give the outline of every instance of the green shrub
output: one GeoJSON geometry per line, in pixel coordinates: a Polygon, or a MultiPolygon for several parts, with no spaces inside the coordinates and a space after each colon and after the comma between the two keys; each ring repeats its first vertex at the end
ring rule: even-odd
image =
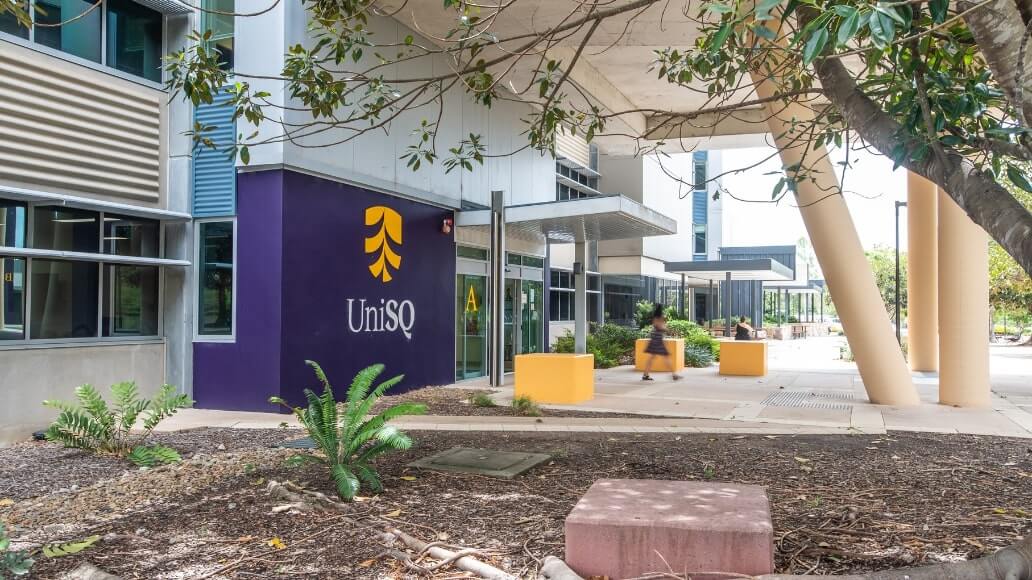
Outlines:
{"type": "Polygon", "coordinates": [[[0,522],[0,580],[10,577],[27,576],[35,561],[24,551],[19,551],[9,550],[10,540],[7,535],[4,525],[0,522]]]}
{"type": "Polygon", "coordinates": [[[711,350],[708,346],[700,346],[686,343],[684,350],[686,366],[696,368],[703,368],[711,366],[715,360],[711,350]]]}
{"type": "MultiPolygon", "coordinates": [[[[615,324],[592,325],[586,341],[586,348],[587,352],[594,355],[594,363],[596,368],[608,368],[619,365],[621,358],[633,355],[635,341],[640,335],[639,331],[615,324]]],[[[574,353],[575,342],[574,335],[568,330],[558,338],[552,348],[552,352],[565,353],[574,353]]]]}
{"type": "Polygon", "coordinates": [[[496,407],[497,405],[494,400],[490,398],[490,396],[485,393],[476,393],[469,398],[469,403],[476,407],[485,408],[496,407]]]}
{"type": "Polygon", "coordinates": [[[641,300],[636,303],[634,313],[635,326],[638,328],[643,328],[650,325],[652,320],[652,316],[656,305],[646,300],[641,300]]]}
{"type": "MultiPolygon", "coordinates": [[[[426,408],[423,404],[403,403],[388,408],[370,419],[365,419],[380,398],[403,379],[402,374],[372,386],[384,369],[381,363],[362,369],[354,378],[340,412],[329,381],[321,367],[315,361],[305,361],[312,368],[323,389],[321,396],[309,389],[303,390],[308,404],[307,408],[295,407],[291,409],[324,456],[298,455],[299,460],[313,459],[328,465],[338,494],[342,499],[350,501],[356,496],[362,483],[376,493],[383,489],[378,473],[370,464],[374,459],[386,452],[411,448],[412,439],[387,422],[399,416],[424,413],[426,408]]],[[[283,399],[274,395],[268,401],[290,408],[283,399]]]]}
{"type": "Polygon", "coordinates": [[[719,341],[711,336],[707,333],[702,333],[689,336],[685,340],[686,347],[691,346],[699,348],[709,349],[711,358],[715,360],[719,360],[720,349],[720,345],[719,341]]]}
{"type": "Polygon", "coordinates": [[[113,454],[127,458],[141,466],[180,460],[178,453],[168,447],[158,446],[145,447],[144,443],[161,420],[176,413],[178,409],[193,404],[186,395],[176,393],[172,385],[164,385],[153,400],[142,399],[134,382],[122,382],[112,386],[111,391],[114,397],[114,404],[112,409],[95,388],[88,384],[77,387],[75,392],[79,405],[53,400],[45,400],[43,405],[60,410],[58,417],[45,432],[46,438],[68,447],[113,454]],[[142,419],[143,433],[132,433],[131,429],[142,419]],[[150,463],[137,463],[142,458],[149,458],[150,463]]]}
{"type": "Polygon", "coordinates": [[[539,406],[529,397],[524,395],[525,396],[519,396],[514,398],[511,403],[514,415],[520,416],[537,417],[541,416],[542,412],[539,406]]]}

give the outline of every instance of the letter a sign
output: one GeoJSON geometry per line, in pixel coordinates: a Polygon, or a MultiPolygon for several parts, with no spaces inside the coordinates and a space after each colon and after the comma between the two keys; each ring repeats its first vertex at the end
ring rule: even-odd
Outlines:
{"type": "Polygon", "coordinates": [[[469,290],[465,312],[477,312],[478,308],[474,288],[471,284],[469,290]]]}

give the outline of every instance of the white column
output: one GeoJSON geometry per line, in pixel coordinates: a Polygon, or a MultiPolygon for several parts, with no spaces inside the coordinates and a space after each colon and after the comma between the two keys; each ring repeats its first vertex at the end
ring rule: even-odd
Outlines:
{"type": "Polygon", "coordinates": [[[575,290],[574,303],[574,321],[575,353],[586,353],[587,323],[587,300],[586,285],[587,277],[586,273],[587,267],[587,244],[583,242],[576,242],[574,246],[574,257],[575,277],[574,286],[575,290]]]}

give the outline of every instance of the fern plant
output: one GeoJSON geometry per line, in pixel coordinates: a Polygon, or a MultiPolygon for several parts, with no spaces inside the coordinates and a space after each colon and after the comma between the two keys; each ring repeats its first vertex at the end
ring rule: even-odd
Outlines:
{"type": "Polygon", "coordinates": [[[145,441],[162,420],[176,413],[178,409],[193,404],[186,395],[176,393],[172,385],[164,385],[153,399],[142,399],[134,382],[123,382],[111,386],[113,401],[110,405],[92,385],[86,384],[77,387],[75,391],[78,405],[56,400],[47,400],[42,403],[61,412],[45,433],[46,438],[69,447],[122,456],[141,466],[150,466],[179,460],[179,454],[170,448],[158,445],[146,446],[145,441]],[[132,431],[139,421],[142,430],[132,431]]]}
{"type": "Polygon", "coordinates": [[[306,455],[298,457],[304,460],[311,459],[324,463],[329,467],[338,495],[345,500],[354,499],[363,483],[373,492],[380,492],[383,488],[379,475],[372,465],[372,461],[381,455],[391,451],[409,449],[412,444],[412,439],[388,422],[399,416],[424,413],[426,409],[423,404],[403,403],[391,407],[367,419],[377,400],[403,379],[402,374],[373,386],[385,367],[380,363],[361,370],[352,382],[345,401],[339,408],[330,383],[322,368],[315,361],[305,361],[312,368],[323,389],[321,396],[309,389],[304,390],[308,407],[291,407],[280,397],[271,397],[268,401],[290,408],[321,451],[324,457],[306,455]]]}
{"type": "Polygon", "coordinates": [[[10,577],[26,576],[35,562],[25,551],[19,551],[9,550],[10,540],[2,523],[0,523],[0,580],[5,580],[10,577]]]}

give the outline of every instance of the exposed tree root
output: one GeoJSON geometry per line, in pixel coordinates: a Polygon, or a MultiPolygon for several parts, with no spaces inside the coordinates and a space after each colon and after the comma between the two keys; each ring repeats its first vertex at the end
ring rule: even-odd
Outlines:
{"type": "Polygon", "coordinates": [[[470,549],[465,549],[455,552],[444,548],[434,543],[426,543],[395,528],[391,528],[386,535],[391,538],[399,540],[409,548],[421,554],[425,553],[439,561],[431,566],[423,567],[415,564],[407,554],[394,550],[389,550],[387,554],[403,562],[409,569],[413,569],[413,565],[421,569],[423,574],[429,574],[438,569],[448,565],[452,565],[461,570],[475,574],[479,577],[489,580],[517,580],[515,576],[494,567],[474,558],[480,552],[470,549]]]}
{"type": "MultiPolygon", "coordinates": [[[[1021,541],[988,556],[969,561],[934,565],[905,569],[884,571],[853,575],[835,576],[838,580],[1032,580],[1032,536],[1028,536],[1021,541]]],[[[550,556],[546,558],[540,572],[540,579],[545,580],[584,580],[571,569],[562,560],[550,556]]],[[[738,574],[727,574],[727,580],[746,578],[757,580],[806,580],[813,576],[772,574],[752,577],[738,574]]],[[[641,577],[642,580],[663,578],[687,580],[685,575],[668,572],[641,577]]]]}
{"type": "Polygon", "coordinates": [[[290,481],[279,482],[272,480],[267,484],[267,490],[272,497],[288,503],[276,506],[271,510],[276,513],[293,509],[303,512],[339,512],[346,509],[346,504],[319,492],[304,489],[290,481]]]}

